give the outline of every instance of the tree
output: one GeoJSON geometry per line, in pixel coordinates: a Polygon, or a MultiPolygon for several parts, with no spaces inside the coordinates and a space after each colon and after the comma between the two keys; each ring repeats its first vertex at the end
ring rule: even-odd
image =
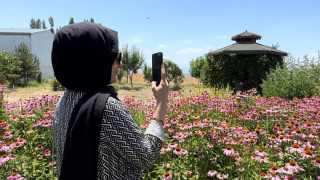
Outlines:
{"type": "Polygon", "coordinates": [[[149,83],[153,82],[152,81],[152,68],[147,66],[147,65],[145,62],[143,69],[144,80],[148,82],[149,83]]]}
{"type": "Polygon", "coordinates": [[[122,61],[123,63],[122,68],[126,73],[127,82],[128,84],[129,74],[129,53],[128,44],[126,44],[123,49],[122,56],[122,61]]]}
{"type": "Polygon", "coordinates": [[[42,21],[39,19],[37,19],[36,22],[36,29],[41,29],[41,25],[42,21]]]}
{"type": "Polygon", "coordinates": [[[238,84],[243,84],[243,90],[248,90],[253,88],[257,89],[259,93],[261,93],[261,89],[260,85],[262,81],[266,76],[266,74],[270,69],[274,69],[278,63],[281,67],[283,64],[283,57],[277,55],[251,54],[250,55],[244,54],[230,54],[223,53],[216,55],[207,55],[206,57],[208,65],[208,79],[211,86],[222,86],[226,87],[228,85],[233,88],[238,84]]]}
{"type": "Polygon", "coordinates": [[[14,87],[18,84],[20,75],[19,74],[19,73],[21,70],[20,66],[19,68],[19,63],[17,57],[12,54],[7,52],[4,49],[1,53],[0,51],[0,83],[4,84],[9,83],[8,87],[14,87]]]}
{"type": "Polygon", "coordinates": [[[124,72],[123,68],[119,68],[117,75],[117,78],[119,82],[120,85],[121,83],[121,81],[124,75],[125,75],[125,70],[124,72]]]}
{"type": "Polygon", "coordinates": [[[35,19],[32,18],[30,21],[29,25],[31,29],[36,29],[37,25],[35,19]]]}
{"type": "Polygon", "coordinates": [[[54,34],[54,19],[50,16],[48,19],[51,29],[50,27],[50,31],[54,34]]]}
{"type": "Polygon", "coordinates": [[[132,46],[130,50],[129,51],[128,44],[123,48],[123,54],[122,58],[123,64],[122,68],[126,71],[127,75],[127,83],[128,81],[128,77],[130,78],[131,86],[132,87],[133,87],[133,83],[132,80],[133,74],[137,73],[138,69],[140,69],[142,66],[144,62],[144,56],[142,52],[135,46],[132,46]]]}
{"type": "Polygon", "coordinates": [[[74,18],[72,16],[69,21],[69,24],[74,24],[74,18]]]}
{"type": "Polygon", "coordinates": [[[190,62],[190,69],[189,71],[192,77],[194,77],[198,79],[198,85],[200,85],[200,80],[202,83],[206,83],[207,81],[207,75],[208,67],[206,58],[204,56],[200,56],[190,62]]]}
{"type": "Polygon", "coordinates": [[[15,55],[16,55],[21,69],[20,73],[20,77],[24,79],[24,85],[26,85],[30,77],[31,78],[38,78],[40,71],[39,64],[40,64],[39,60],[36,56],[31,54],[29,49],[25,43],[21,43],[18,47],[15,48],[15,55]]]}
{"type": "Polygon", "coordinates": [[[94,24],[94,18],[90,18],[90,22],[93,22],[94,24]]]}
{"type": "Polygon", "coordinates": [[[169,82],[173,82],[172,81],[176,84],[178,84],[182,83],[184,79],[184,75],[183,75],[182,71],[177,64],[174,63],[170,60],[164,60],[165,65],[166,69],[167,78],[169,82]]]}
{"type": "Polygon", "coordinates": [[[45,21],[43,19],[42,23],[42,27],[43,29],[47,29],[47,27],[45,21]]]}

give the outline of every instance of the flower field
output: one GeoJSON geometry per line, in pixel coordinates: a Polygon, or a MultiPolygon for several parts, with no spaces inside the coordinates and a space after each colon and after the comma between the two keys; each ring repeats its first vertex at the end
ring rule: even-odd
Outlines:
{"type": "MultiPolygon", "coordinates": [[[[254,90],[246,93],[228,94],[218,94],[200,89],[192,89],[191,92],[175,91],[170,91],[167,117],[164,125],[166,140],[157,162],[153,168],[143,172],[144,179],[269,179],[320,179],[319,131],[320,127],[320,97],[315,96],[310,98],[288,100],[275,97],[267,99],[256,95],[254,90]]],[[[52,130],[52,123],[55,105],[59,96],[42,96],[42,98],[31,98],[21,103],[0,103],[0,179],[55,179],[55,160],[52,130]]],[[[143,132],[148,125],[148,121],[152,118],[155,107],[155,103],[153,99],[141,101],[131,97],[123,98],[123,103],[129,108],[136,121],[141,127],[143,132]]],[[[0,100],[3,102],[2,97],[4,87],[0,85],[0,100]]]]}

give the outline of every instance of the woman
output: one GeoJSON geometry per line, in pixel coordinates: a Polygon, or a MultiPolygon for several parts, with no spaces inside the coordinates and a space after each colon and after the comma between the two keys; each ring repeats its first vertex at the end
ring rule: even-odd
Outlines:
{"type": "Polygon", "coordinates": [[[120,101],[117,97],[117,93],[110,84],[116,82],[116,77],[118,70],[122,65],[121,58],[121,54],[119,54],[117,32],[97,24],[87,22],[83,22],[66,26],[57,32],[53,42],[52,57],[53,70],[57,79],[67,90],[57,104],[54,121],[54,134],[56,150],[57,172],[59,179],[142,179],[142,169],[151,167],[155,161],[159,153],[164,141],[163,123],[167,109],[168,89],[168,83],[166,79],[164,66],[162,64],[162,79],[160,85],[156,87],[156,82],[152,82],[152,89],[156,102],[156,107],[153,121],[152,119],[145,133],[142,133],[132,117],[129,111],[120,101]]]}

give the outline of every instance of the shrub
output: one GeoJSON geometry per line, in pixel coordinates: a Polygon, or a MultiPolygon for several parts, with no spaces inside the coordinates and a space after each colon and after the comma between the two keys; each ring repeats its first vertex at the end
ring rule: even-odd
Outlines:
{"type": "Polygon", "coordinates": [[[51,86],[53,91],[63,91],[67,89],[62,85],[60,83],[56,78],[53,78],[52,82],[51,80],[51,86]]]}
{"type": "Polygon", "coordinates": [[[115,83],[113,84],[111,84],[114,88],[117,92],[120,88],[120,85],[115,83]]]}
{"type": "Polygon", "coordinates": [[[283,67],[278,67],[267,74],[266,78],[261,85],[263,91],[263,95],[267,97],[276,96],[283,98],[293,99],[294,97],[301,98],[307,97],[311,97],[316,94],[319,95],[320,91],[320,64],[308,59],[306,55],[304,58],[304,62],[300,63],[290,55],[288,56],[287,61],[283,67]]]}

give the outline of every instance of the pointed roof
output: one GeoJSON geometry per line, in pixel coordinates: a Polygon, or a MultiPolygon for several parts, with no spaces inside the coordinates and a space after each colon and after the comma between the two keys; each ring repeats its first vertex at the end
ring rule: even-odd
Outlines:
{"type": "Polygon", "coordinates": [[[210,55],[214,55],[222,53],[226,53],[231,54],[229,53],[242,54],[270,54],[282,56],[287,56],[287,53],[283,51],[272,48],[255,42],[263,37],[260,37],[262,36],[246,31],[240,34],[236,35],[232,37],[232,40],[236,41],[236,43],[209,53],[210,55]]]}
{"type": "Polygon", "coordinates": [[[231,39],[236,41],[242,39],[253,39],[260,40],[262,37],[261,36],[251,32],[248,32],[247,30],[244,32],[239,34],[232,37],[233,38],[231,39]]]}

